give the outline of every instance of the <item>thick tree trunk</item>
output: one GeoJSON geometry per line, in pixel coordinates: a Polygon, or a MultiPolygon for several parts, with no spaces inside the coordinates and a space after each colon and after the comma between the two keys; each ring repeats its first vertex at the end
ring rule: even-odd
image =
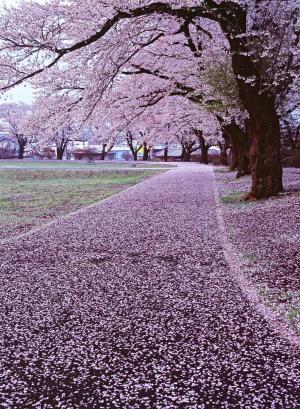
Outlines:
{"type": "Polygon", "coordinates": [[[229,166],[230,171],[234,171],[238,169],[239,164],[238,160],[239,156],[238,147],[237,141],[233,138],[231,138],[230,155],[231,153],[230,168],[229,166]]]}
{"type": "Polygon", "coordinates": [[[138,157],[138,153],[142,147],[142,145],[138,146],[135,147],[133,143],[133,137],[131,132],[129,131],[128,131],[126,136],[126,140],[132,154],[134,162],[135,161],[137,161],[138,157]]]}
{"type": "MultiPolygon", "coordinates": [[[[272,196],[282,190],[282,170],[280,150],[280,134],[279,121],[275,109],[275,104],[269,96],[265,95],[256,95],[253,93],[249,104],[250,119],[245,121],[245,132],[234,122],[228,124],[223,127],[225,133],[230,137],[231,147],[231,163],[230,168],[232,171],[237,170],[237,178],[250,174],[252,175],[252,186],[251,191],[248,197],[259,199],[272,196]]],[[[243,96],[246,100],[247,95],[243,96]]]]}
{"type": "Polygon", "coordinates": [[[186,161],[186,151],[184,146],[182,146],[182,152],[180,158],[181,161],[186,161]]]}
{"type": "Polygon", "coordinates": [[[147,161],[149,159],[150,151],[151,147],[148,147],[147,143],[145,141],[143,144],[143,161],[147,161]]]}
{"type": "Polygon", "coordinates": [[[63,159],[64,149],[63,149],[59,147],[57,149],[57,160],[61,160],[63,159]]]}
{"type": "Polygon", "coordinates": [[[243,105],[249,113],[249,148],[252,178],[252,186],[251,191],[248,197],[256,199],[266,198],[275,195],[283,189],[282,182],[282,168],[280,150],[280,130],[279,121],[275,107],[275,99],[268,89],[263,88],[264,82],[253,58],[247,47],[248,43],[241,34],[247,35],[247,11],[239,5],[233,2],[228,2],[228,6],[219,22],[221,27],[229,42],[232,55],[232,65],[239,91],[240,98],[243,105]]]}
{"type": "Polygon", "coordinates": [[[63,158],[64,153],[67,147],[68,141],[68,139],[66,138],[62,138],[62,139],[59,146],[57,146],[57,160],[62,160],[63,158]]]}
{"type": "Polygon", "coordinates": [[[249,131],[250,133],[249,124],[249,120],[245,120],[245,131],[240,133],[239,143],[238,154],[238,171],[236,177],[238,178],[247,175],[251,174],[251,170],[249,152],[249,131]]]}
{"type": "Polygon", "coordinates": [[[186,162],[190,162],[191,160],[191,151],[190,150],[186,150],[185,158],[184,161],[186,162]]]}
{"type": "Polygon", "coordinates": [[[198,147],[194,148],[196,141],[192,141],[194,142],[181,142],[182,149],[181,160],[184,162],[190,162],[192,158],[192,153],[199,149],[198,147]]]}
{"type": "Polygon", "coordinates": [[[168,143],[166,143],[164,149],[164,162],[167,162],[168,160],[168,153],[169,147],[168,143]]]}
{"type": "Polygon", "coordinates": [[[106,147],[107,149],[107,144],[103,144],[100,157],[101,158],[99,159],[104,161],[107,153],[106,147]]]}
{"type": "Polygon", "coordinates": [[[220,141],[218,141],[218,146],[220,150],[220,162],[222,166],[228,166],[228,160],[227,149],[225,145],[225,143],[223,143],[220,141]]]}
{"type": "Polygon", "coordinates": [[[19,159],[24,159],[24,156],[26,143],[20,143],[19,141],[18,145],[19,143],[18,158],[19,159]]]}
{"type": "Polygon", "coordinates": [[[208,154],[209,146],[206,146],[206,145],[202,147],[201,150],[200,162],[203,164],[208,164],[208,154]]]}
{"type": "Polygon", "coordinates": [[[222,166],[228,166],[228,157],[227,152],[228,148],[227,137],[228,139],[227,135],[223,134],[224,142],[218,141],[218,146],[220,150],[220,162],[222,166]]]}
{"type": "Polygon", "coordinates": [[[233,171],[237,170],[237,178],[247,174],[251,173],[250,169],[249,156],[249,147],[248,140],[249,126],[245,131],[236,124],[234,120],[230,123],[222,126],[224,133],[224,138],[227,137],[230,141],[231,160],[230,166],[230,170],[233,171]]]}
{"type": "Polygon", "coordinates": [[[143,158],[142,159],[143,161],[147,161],[149,158],[149,153],[148,149],[144,149],[143,154],[143,158]]]}
{"type": "Polygon", "coordinates": [[[210,147],[210,144],[207,144],[204,137],[203,136],[203,132],[199,130],[195,129],[195,133],[198,139],[199,143],[199,147],[201,152],[200,159],[200,163],[207,164],[208,164],[208,151],[210,147]]]}
{"type": "Polygon", "coordinates": [[[256,97],[255,105],[250,115],[249,128],[250,159],[252,176],[252,187],[250,196],[259,199],[272,196],[283,190],[282,179],[282,170],[280,146],[280,131],[279,120],[275,110],[275,104],[273,100],[264,95],[260,95],[256,97]]]}

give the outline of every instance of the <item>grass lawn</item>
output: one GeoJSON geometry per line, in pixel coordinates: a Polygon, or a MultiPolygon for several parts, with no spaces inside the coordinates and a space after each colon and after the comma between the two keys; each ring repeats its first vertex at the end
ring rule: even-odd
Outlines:
{"type": "Polygon", "coordinates": [[[46,168],[41,168],[39,162],[36,168],[27,162],[19,162],[15,165],[14,161],[2,161],[0,165],[0,239],[8,238],[30,230],[54,219],[60,217],[80,208],[94,203],[119,192],[161,171],[156,169],[142,170],[123,169],[119,166],[112,166],[103,164],[90,166],[70,163],[54,163],[43,164],[46,168]]]}
{"type": "Polygon", "coordinates": [[[153,162],[144,162],[140,161],[136,162],[120,161],[119,162],[113,161],[95,161],[94,163],[90,164],[83,160],[81,161],[70,161],[62,160],[64,161],[52,160],[0,160],[0,170],[11,169],[28,169],[37,170],[58,169],[71,170],[69,169],[77,170],[91,170],[89,169],[98,170],[105,170],[122,169],[133,170],[136,168],[159,169],[166,168],[166,169],[174,167],[174,165],[157,163],[153,162]],[[135,168],[132,168],[134,164],[135,168]]]}

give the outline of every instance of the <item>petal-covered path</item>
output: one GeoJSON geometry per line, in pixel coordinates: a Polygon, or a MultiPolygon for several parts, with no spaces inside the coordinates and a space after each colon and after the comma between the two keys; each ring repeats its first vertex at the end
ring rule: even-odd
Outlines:
{"type": "Polygon", "coordinates": [[[300,407],[300,356],[298,348],[280,337],[247,300],[235,282],[224,257],[217,217],[212,168],[198,165],[180,167],[153,178],[101,203],[81,211],[31,234],[1,245],[0,295],[1,299],[0,346],[0,408],[65,408],[118,408],[122,409],[159,408],[208,408],[291,409],[300,407]]]}

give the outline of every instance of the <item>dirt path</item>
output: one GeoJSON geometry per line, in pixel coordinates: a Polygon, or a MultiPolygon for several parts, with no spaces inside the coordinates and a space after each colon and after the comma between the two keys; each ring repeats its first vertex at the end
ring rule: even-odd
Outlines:
{"type": "Polygon", "coordinates": [[[211,168],[198,165],[180,167],[153,178],[122,193],[37,232],[1,246],[0,298],[0,351],[1,357],[0,408],[118,408],[122,409],[159,408],[163,409],[182,408],[239,408],[260,409],[299,408],[300,364],[299,349],[280,337],[248,300],[233,279],[223,252],[223,244],[216,215],[216,202],[211,168]]]}

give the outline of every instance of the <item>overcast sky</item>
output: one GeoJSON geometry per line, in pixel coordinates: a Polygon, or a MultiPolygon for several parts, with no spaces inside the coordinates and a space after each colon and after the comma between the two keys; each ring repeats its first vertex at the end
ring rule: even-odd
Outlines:
{"type": "MultiPolygon", "coordinates": [[[[22,86],[17,87],[8,93],[6,93],[5,97],[1,99],[1,102],[20,102],[31,103],[33,100],[33,93],[30,87],[28,86],[20,85],[22,86]]],[[[0,0],[0,7],[5,6],[16,5],[21,0],[0,0]]]]}

